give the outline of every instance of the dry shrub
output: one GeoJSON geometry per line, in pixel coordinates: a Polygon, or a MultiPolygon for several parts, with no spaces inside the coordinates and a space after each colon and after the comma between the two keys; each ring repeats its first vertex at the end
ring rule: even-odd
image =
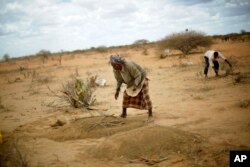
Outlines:
{"type": "Polygon", "coordinates": [[[71,103],[70,104],[76,108],[84,107],[88,107],[92,105],[96,102],[95,96],[93,94],[95,90],[96,86],[95,81],[97,78],[97,76],[92,76],[86,79],[88,80],[85,81],[81,80],[83,79],[76,78],[76,77],[66,83],[66,85],[63,85],[63,89],[62,91],[66,96],[66,100],[71,103]]]}
{"type": "Polygon", "coordinates": [[[27,70],[27,68],[23,66],[20,66],[19,69],[20,73],[21,72],[25,70],[27,70]]]}
{"type": "Polygon", "coordinates": [[[150,42],[146,39],[139,39],[141,40],[137,40],[132,44],[137,45],[144,45],[150,42]]]}
{"type": "Polygon", "coordinates": [[[5,59],[3,60],[7,62],[11,59],[10,58],[9,54],[4,54],[3,59],[5,59]]]}
{"type": "Polygon", "coordinates": [[[186,32],[175,33],[170,35],[166,37],[162,40],[158,42],[158,45],[159,49],[163,51],[164,50],[167,48],[179,50],[185,55],[189,54],[191,50],[195,49],[198,47],[207,47],[211,46],[212,42],[211,38],[207,37],[204,33],[193,31],[184,31],[186,32]]]}
{"type": "Polygon", "coordinates": [[[51,57],[51,52],[47,50],[43,50],[45,49],[41,50],[35,55],[39,56],[43,63],[44,64],[49,58],[50,55],[51,57]]]}
{"type": "Polygon", "coordinates": [[[98,52],[101,53],[103,53],[108,52],[108,48],[106,46],[102,45],[103,46],[100,46],[94,49],[98,52]]]}
{"type": "Polygon", "coordinates": [[[39,76],[39,74],[35,69],[31,70],[25,69],[21,69],[21,66],[20,68],[20,74],[23,75],[24,78],[27,79],[31,78],[32,80],[32,82],[36,80],[39,76]]]}
{"type": "Polygon", "coordinates": [[[26,79],[31,78],[32,83],[33,82],[37,82],[42,84],[46,84],[52,81],[53,77],[51,75],[43,76],[38,73],[35,69],[31,70],[21,72],[21,73],[24,77],[26,79]]]}

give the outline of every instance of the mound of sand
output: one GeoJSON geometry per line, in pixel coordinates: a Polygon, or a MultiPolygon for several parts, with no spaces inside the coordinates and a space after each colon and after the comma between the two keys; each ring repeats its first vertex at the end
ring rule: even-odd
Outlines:
{"type": "Polygon", "coordinates": [[[152,126],[148,126],[140,128],[127,132],[117,134],[104,141],[95,147],[90,150],[91,156],[92,154],[95,158],[102,159],[113,159],[116,157],[124,157],[130,159],[135,159],[139,157],[167,157],[172,154],[183,154],[192,156],[192,155],[196,154],[201,151],[200,148],[202,141],[201,137],[190,133],[173,128],[167,127],[163,127],[155,125],[152,126]]]}
{"type": "Polygon", "coordinates": [[[27,136],[34,137],[39,137],[51,139],[57,141],[62,141],[79,139],[92,138],[98,138],[110,136],[120,132],[129,131],[146,125],[145,121],[145,117],[141,117],[130,118],[124,119],[110,116],[112,117],[94,117],[77,119],[64,124],[58,124],[59,120],[54,120],[54,123],[52,124],[46,119],[39,121],[39,124],[35,123],[35,122],[22,127],[16,130],[21,132],[27,136]]]}

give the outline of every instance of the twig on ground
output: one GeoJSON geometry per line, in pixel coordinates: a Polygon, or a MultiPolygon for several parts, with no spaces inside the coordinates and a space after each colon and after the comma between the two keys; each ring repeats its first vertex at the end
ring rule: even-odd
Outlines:
{"type": "Polygon", "coordinates": [[[149,165],[153,165],[160,162],[167,160],[169,158],[166,157],[158,159],[149,159],[144,157],[140,157],[140,160],[143,162],[147,163],[149,165]]]}
{"type": "Polygon", "coordinates": [[[51,92],[53,96],[61,98],[62,97],[55,92],[47,85],[47,89],[51,92]]]}
{"type": "Polygon", "coordinates": [[[154,165],[163,161],[167,160],[169,158],[167,157],[156,159],[151,159],[140,156],[138,159],[130,160],[129,161],[130,163],[143,162],[147,164],[148,165],[154,165]]]}
{"type": "Polygon", "coordinates": [[[98,126],[107,127],[121,126],[125,124],[126,123],[120,120],[117,119],[117,117],[116,117],[113,115],[105,115],[104,118],[100,121],[95,123],[89,127],[87,131],[89,132],[98,126]],[[104,119],[106,118],[109,117],[116,118],[117,120],[115,120],[105,121],[104,119]]]}
{"type": "Polygon", "coordinates": [[[61,91],[62,93],[72,101],[74,102],[72,103],[79,103],[80,105],[84,105],[84,103],[72,96],[69,92],[63,91],[61,91]]]}

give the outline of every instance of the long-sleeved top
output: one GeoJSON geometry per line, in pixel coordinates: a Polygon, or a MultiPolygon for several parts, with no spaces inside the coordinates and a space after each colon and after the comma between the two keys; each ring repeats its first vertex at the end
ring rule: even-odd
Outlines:
{"type": "Polygon", "coordinates": [[[207,57],[209,61],[209,64],[212,68],[214,66],[213,61],[215,60],[214,56],[214,52],[218,52],[218,58],[216,59],[221,58],[224,60],[226,60],[226,59],[223,54],[218,51],[210,50],[208,50],[204,55],[204,57],[207,57]]]}
{"type": "Polygon", "coordinates": [[[123,83],[127,84],[127,87],[129,87],[133,85],[137,86],[141,84],[141,83],[146,77],[146,73],[144,69],[142,67],[135,63],[131,61],[132,62],[124,61],[126,62],[122,65],[122,69],[121,70],[117,70],[113,69],[114,75],[117,81],[117,89],[121,89],[120,88],[122,84],[123,83]]]}

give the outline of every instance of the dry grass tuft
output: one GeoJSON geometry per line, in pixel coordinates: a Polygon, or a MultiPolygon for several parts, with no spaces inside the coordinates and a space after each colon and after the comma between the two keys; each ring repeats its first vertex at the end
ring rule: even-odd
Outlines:
{"type": "Polygon", "coordinates": [[[81,79],[73,76],[71,80],[70,80],[65,84],[63,84],[61,90],[56,91],[52,90],[48,85],[47,87],[49,91],[48,95],[51,97],[56,97],[52,100],[44,101],[43,104],[49,107],[62,108],[66,108],[64,107],[70,104],[70,105],[76,108],[81,108],[83,107],[88,109],[96,103],[96,99],[94,93],[96,86],[95,79],[96,81],[97,76],[92,76],[84,80],[81,79]]]}
{"type": "Polygon", "coordinates": [[[97,78],[97,76],[91,76],[85,81],[82,80],[78,78],[74,78],[70,81],[68,81],[66,85],[63,85],[63,89],[62,91],[68,102],[69,100],[70,104],[76,108],[84,107],[88,107],[92,105],[96,102],[95,96],[93,94],[95,90],[96,86],[95,81],[97,78]]]}

